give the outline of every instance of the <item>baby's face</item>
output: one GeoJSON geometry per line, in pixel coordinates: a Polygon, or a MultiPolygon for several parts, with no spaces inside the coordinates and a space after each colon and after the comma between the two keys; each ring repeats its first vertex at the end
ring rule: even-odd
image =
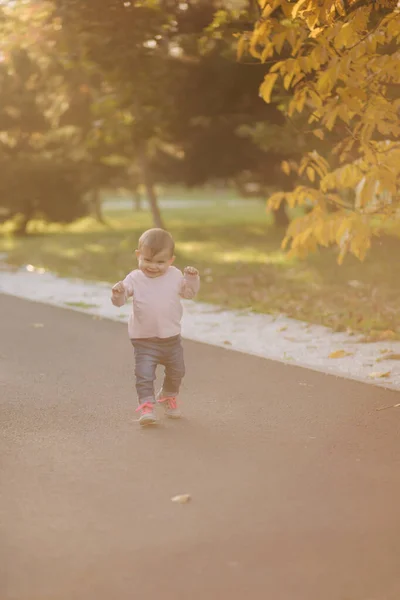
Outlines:
{"type": "Polygon", "coordinates": [[[171,253],[169,249],[163,250],[152,256],[150,249],[145,246],[135,252],[138,259],[138,264],[139,268],[147,277],[154,278],[158,277],[166,273],[166,272],[173,262],[175,257],[171,257],[171,253]]]}

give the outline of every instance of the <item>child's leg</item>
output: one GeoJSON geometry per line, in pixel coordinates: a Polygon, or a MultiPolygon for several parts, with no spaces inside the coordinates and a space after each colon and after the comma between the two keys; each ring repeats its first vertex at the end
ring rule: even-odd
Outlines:
{"type": "Polygon", "coordinates": [[[155,404],[154,382],[156,377],[156,368],[160,358],[158,349],[156,344],[146,340],[136,340],[131,340],[134,349],[135,359],[135,369],[136,387],[139,405],[142,405],[148,403],[155,404]]]}
{"type": "Polygon", "coordinates": [[[162,397],[176,397],[179,392],[182,380],[185,374],[185,368],[183,348],[182,346],[181,337],[179,336],[165,346],[162,359],[162,363],[165,367],[165,374],[162,389],[160,395],[162,397]]]}

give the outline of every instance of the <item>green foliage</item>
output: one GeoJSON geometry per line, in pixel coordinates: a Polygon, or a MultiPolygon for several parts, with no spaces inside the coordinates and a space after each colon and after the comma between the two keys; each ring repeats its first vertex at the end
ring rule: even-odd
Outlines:
{"type": "Polygon", "coordinates": [[[57,31],[57,23],[51,20],[52,15],[48,5],[44,2],[36,12],[32,6],[17,2],[4,8],[0,30],[3,36],[0,43],[3,60],[0,64],[0,86],[1,92],[0,115],[0,205],[7,216],[19,215],[18,228],[23,233],[29,220],[37,215],[56,221],[67,222],[82,216],[86,211],[83,199],[83,188],[78,164],[73,160],[77,142],[76,128],[59,123],[68,101],[65,83],[58,59],[51,54],[57,31]]]}
{"type": "Polygon", "coordinates": [[[39,159],[35,161],[33,157],[24,162],[20,159],[16,160],[5,160],[1,162],[2,175],[0,179],[0,206],[7,209],[10,215],[23,215],[24,229],[29,220],[35,216],[45,218],[50,221],[57,222],[70,222],[86,213],[85,206],[82,201],[82,195],[83,191],[80,186],[79,172],[75,164],[60,164],[54,161],[39,159]]]}
{"type": "MultiPolygon", "coordinates": [[[[282,117],[276,107],[267,107],[258,96],[258,83],[266,69],[256,64],[250,69],[236,62],[234,33],[243,29],[248,18],[244,3],[234,3],[221,10],[221,2],[214,0],[185,3],[174,1],[162,1],[121,3],[111,0],[100,4],[94,0],[82,0],[66,3],[56,2],[65,27],[74,35],[85,39],[86,51],[91,60],[99,66],[116,91],[115,97],[129,120],[125,138],[125,148],[132,158],[133,168],[139,178],[145,162],[147,171],[151,171],[153,181],[195,185],[218,179],[235,178],[246,172],[259,182],[273,179],[277,174],[275,167],[264,176],[264,165],[272,162],[250,136],[244,140],[239,128],[261,122],[282,123],[282,117]]],[[[274,151],[271,146],[267,153],[274,157],[274,151]]]]}
{"type": "MultiPolygon", "coordinates": [[[[398,267],[400,241],[393,237],[383,236],[381,240],[375,242],[374,252],[361,264],[352,256],[340,268],[336,263],[335,253],[330,249],[303,260],[291,258],[279,248],[280,238],[262,204],[252,202],[239,206],[232,206],[215,194],[213,205],[196,206],[167,210],[168,227],[176,240],[177,264],[180,268],[194,262],[202,274],[201,300],[232,308],[252,309],[259,312],[282,314],[331,327],[338,332],[348,330],[367,334],[368,339],[388,339],[389,335],[400,335],[400,310],[398,302],[400,291],[400,280],[393,275],[398,267]]],[[[64,227],[31,223],[44,234],[24,241],[0,238],[0,251],[7,251],[10,262],[17,265],[29,264],[47,268],[64,276],[115,282],[116,278],[124,276],[135,264],[134,249],[143,230],[151,225],[151,216],[145,212],[134,215],[130,212],[117,211],[105,214],[111,227],[105,227],[88,218],[64,227]]]]}

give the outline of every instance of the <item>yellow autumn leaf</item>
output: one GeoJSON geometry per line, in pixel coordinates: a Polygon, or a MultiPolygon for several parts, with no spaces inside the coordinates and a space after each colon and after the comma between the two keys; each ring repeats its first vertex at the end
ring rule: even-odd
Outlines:
{"type": "Polygon", "coordinates": [[[308,12],[307,10],[308,14],[308,15],[306,19],[306,22],[310,30],[312,31],[317,23],[319,22],[319,13],[316,11],[311,12],[313,11],[308,12]]]}
{"type": "MultiPolygon", "coordinates": [[[[361,129],[360,141],[364,144],[368,143],[370,141],[371,137],[376,125],[375,123],[370,123],[368,122],[363,125],[361,129]]],[[[386,131],[386,132],[382,130],[382,127],[380,127],[382,133],[390,134],[391,129],[389,126],[386,131]]]]}
{"type": "Polygon", "coordinates": [[[185,504],[191,501],[191,496],[188,494],[181,494],[173,497],[171,499],[172,502],[181,504],[185,504]]]}
{"type": "Polygon", "coordinates": [[[310,166],[308,166],[306,170],[307,175],[310,181],[313,182],[315,181],[315,173],[314,169],[310,166]]]}
{"type": "Polygon", "coordinates": [[[273,210],[277,210],[284,199],[285,197],[285,193],[281,192],[277,192],[277,193],[272,194],[268,200],[267,205],[269,209],[273,210]]]}
{"type": "Polygon", "coordinates": [[[337,11],[340,16],[346,16],[346,13],[345,8],[343,2],[343,0],[335,0],[335,6],[337,11]]]}
{"type": "MultiPolygon", "coordinates": [[[[300,92],[296,95],[294,104],[294,108],[296,109],[298,113],[302,113],[305,103],[306,99],[306,95],[304,90],[300,90],[300,92]]],[[[295,85],[298,83],[299,77],[304,78],[304,74],[297,75],[293,83],[295,85]]]]}
{"type": "Polygon", "coordinates": [[[269,42],[265,47],[261,54],[261,58],[260,59],[262,63],[265,63],[266,60],[274,54],[274,49],[271,43],[269,42]]]}
{"type": "Polygon", "coordinates": [[[388,371],[384,372],[373,372],[369,374],[369,377],[373,379],[384,378],[386,378],[390,376],[391,375],[391,371],[388,371]]]}
{"type": "Polygon", "coordinates": [[[269,0],[268,2],[264,3],[263,2],[264,9],[263,7],[262,18],[266,20],[269,16],[279,5],[281,1],[282,0],[269,0]]]}
{"type": "Polygon", "coordinates": [[[316,85],[318,91],[322,94],[329,94],[333,88],[336,81],[335,72],[333,69],[327,69],[319,78],[316,85]]]}
{"type": "Polygon", "coordinates": [[[271,67],[269,72],[270,74],[280,71],[281,75],[286,70],[286,66],[285,61],[281,60],[283,61],[278,61],[274,64],[271,67]]]}
{"type": "Polygon", "coordinates": [[[318,35],[324,31],[325,30],[321,27],[314,27],[311,32],[310,34],[310,38],[312,39],[318,37],[318,35]]]}
{"type": "Polygon", "coordinates": [[[294,76],[294,72],[286,74],[283,80],[283,85],[285,89],[285,90],[289,90],[290,87],[294,76]]]}
{"type": "Polygon", "coordinates": [[[333,128],[338,114],[338,107],[336,107],[336,108],[330,111],[325,121],[325,127],[331,132],[333,128]]]}
{"type": "Polygon", "coordinates": [[[377,182],[375,178],[368,177],[363,180],[361,192],[358,196],[357,201],[358,205],[363,208],[367,206],[373,199],[377,182]]]}
{"type": "Polygon", "coordinates": [[[313,89],[309,89],[308,91],[309,97],[316,109],[321,109],[323,106],[323,102],[321,96],[313,89]]]}
{"type": "Polygon", "coordinates": [[[293,49],[295,45],[297,37],[296,34],[295,30],[292,28],[290,28],[287,32],[287,39],[292,48],[293,49]]]}
{"type": "Polygon", "coordinates": [[[340,222],[336,232],[336,240],[339,246],[340,245],[341,245],[345,236],[349,236],[350,231],[352,230],[353,224],[353,218],[349,217],[345,218],[343,218],[340,222]]]}
{"type": "Polygon", "coordinates": [[[359,168],[353,164],[350,164],[337,171],[337,182],[343,187],[354,188],[360,180],[361,173],[359,168]]]}
{"type": "Polygon", "coordinates": [[[295,20],[301,8],[306,8],[305,6],[308,1],[309,0],[298,0],[294,6],[292,10],[292,18],[295,20]]]}
{"type": "Polygon", "coordinates": [[[351,46],[352,42],[354,45],[354,37],[355,33],[350,22],[344,23],[341,27],[339,32],[337,36],[335,36],[334,45],[337,50],[351,46]]]}
{"type": "Polygon", "coordinates": [[[281,168],[283,172],[287,175],[289,175],[291,171],[290,165],[289,165],[288,161],[283,161],[281,164],[281,168]]]}
{"type": "Polygon", "coordinates": [[[313,129],[313,134],[318,138],[321,140],[324,140],[325,134],[324,136],[324,131],[321,129],[315,129],[314,131],[313,129]]]}
{"type": "Polygon", "coordinates": [[[345,351],[346,350],[341,349],[333,352],[329,354],[328,358],[332,359],[336,359],[343,358],[347,356],[351,356],[353,353],[345,351]]]}
{"type": "Polygon", "coordinates": [[[391,354],[386,354],[386,355],[379,358],[378,358],[376,362],[382,362],[387,360],[391,360],[400,361],[400,354],[398,353],[389,353],[391,354]]]}
{"type": "Polygon", "coordinates": [[[279,55],[281,53],[283,45],[286,39],[286,32],[283,32],[278,34],[274,37],[273,42],[276,51],[279,55]]]}
{"type": "Polygon", "coordinates": [[[271,95],[273,87],[278,77],[277,73],[270,73],[265,76],[263,83],[261,84],[260,91],[260,95],[264,100],[268,104],[271,100],[271,95]]]}

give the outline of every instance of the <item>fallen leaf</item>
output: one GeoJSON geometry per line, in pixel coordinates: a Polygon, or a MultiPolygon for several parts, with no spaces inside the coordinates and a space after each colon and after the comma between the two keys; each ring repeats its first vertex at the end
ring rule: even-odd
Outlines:
{"type": "Polygon", "coordinates": [[[400,404],[394,404],[396,405],[392,405],[386,406],[376,409],[377,411],[381,411],[386,410],[392,408],[396,408],[400,407],[400,404]]]}
{"type": "Polygon", "coordinates": [[[395,332],[391,330],[386,330],[379,334],[379,338],[381,341],[394,339],[396,336],[395,332]]]}
{"type": "Polygon", "coordinates": [[[351,356],[353,353],[345,351],[344,349],[335,351],[330,354],[329,354],[328,358],[335,359],[337,359],[342,358],[347,356],[351,356]]]}
{"type": "Polygon", "coordinates": [[[387,331],[372,331],[370,335],[365,336],[360,339],[359,341],[365,343],[371,343],[381,341],[388,341],[396,339],[396,334],[394,331],[390,330],[385,330],[387,331]]]}
{"type": "Polygon", "coordinates": [[[44,324],[42,323],[34,323],[33,322],[32,327],[36,328],[40,328],[44,327],[44,324]]]}
{"type": "Polygon", "coordinates": [[[232,343],[231,342],[226,340],[226,341],[223,342],[224,345],[232,345],[232,343]]]}
{"type": "Polygon", "coordinates": [[[400,354],[396,353],[392,353],[384,356],[380,358],[378,358],[376,362],[381,362],[387,360],[400,360],[400,354]]]}
{"type": "Polygon", "coordinates": [[[277,331],[283,332],[287,330],[288,328],[288,326],[283,326],[277,331]]]}
{"type": "Polygon", "coordinates": [[[388,372],[373,372],[369,374],[369,377],[374,379],[390,377],[391,371],[386,371],[388,372]]]}
{"type": "Polygon", "coordinates": [[[171,498],[171,501],[175,503],[184,504],[188,503],[191,499],[191,496],[188,494],[184,494],[180,495],[177,495],[171,498]]]}

